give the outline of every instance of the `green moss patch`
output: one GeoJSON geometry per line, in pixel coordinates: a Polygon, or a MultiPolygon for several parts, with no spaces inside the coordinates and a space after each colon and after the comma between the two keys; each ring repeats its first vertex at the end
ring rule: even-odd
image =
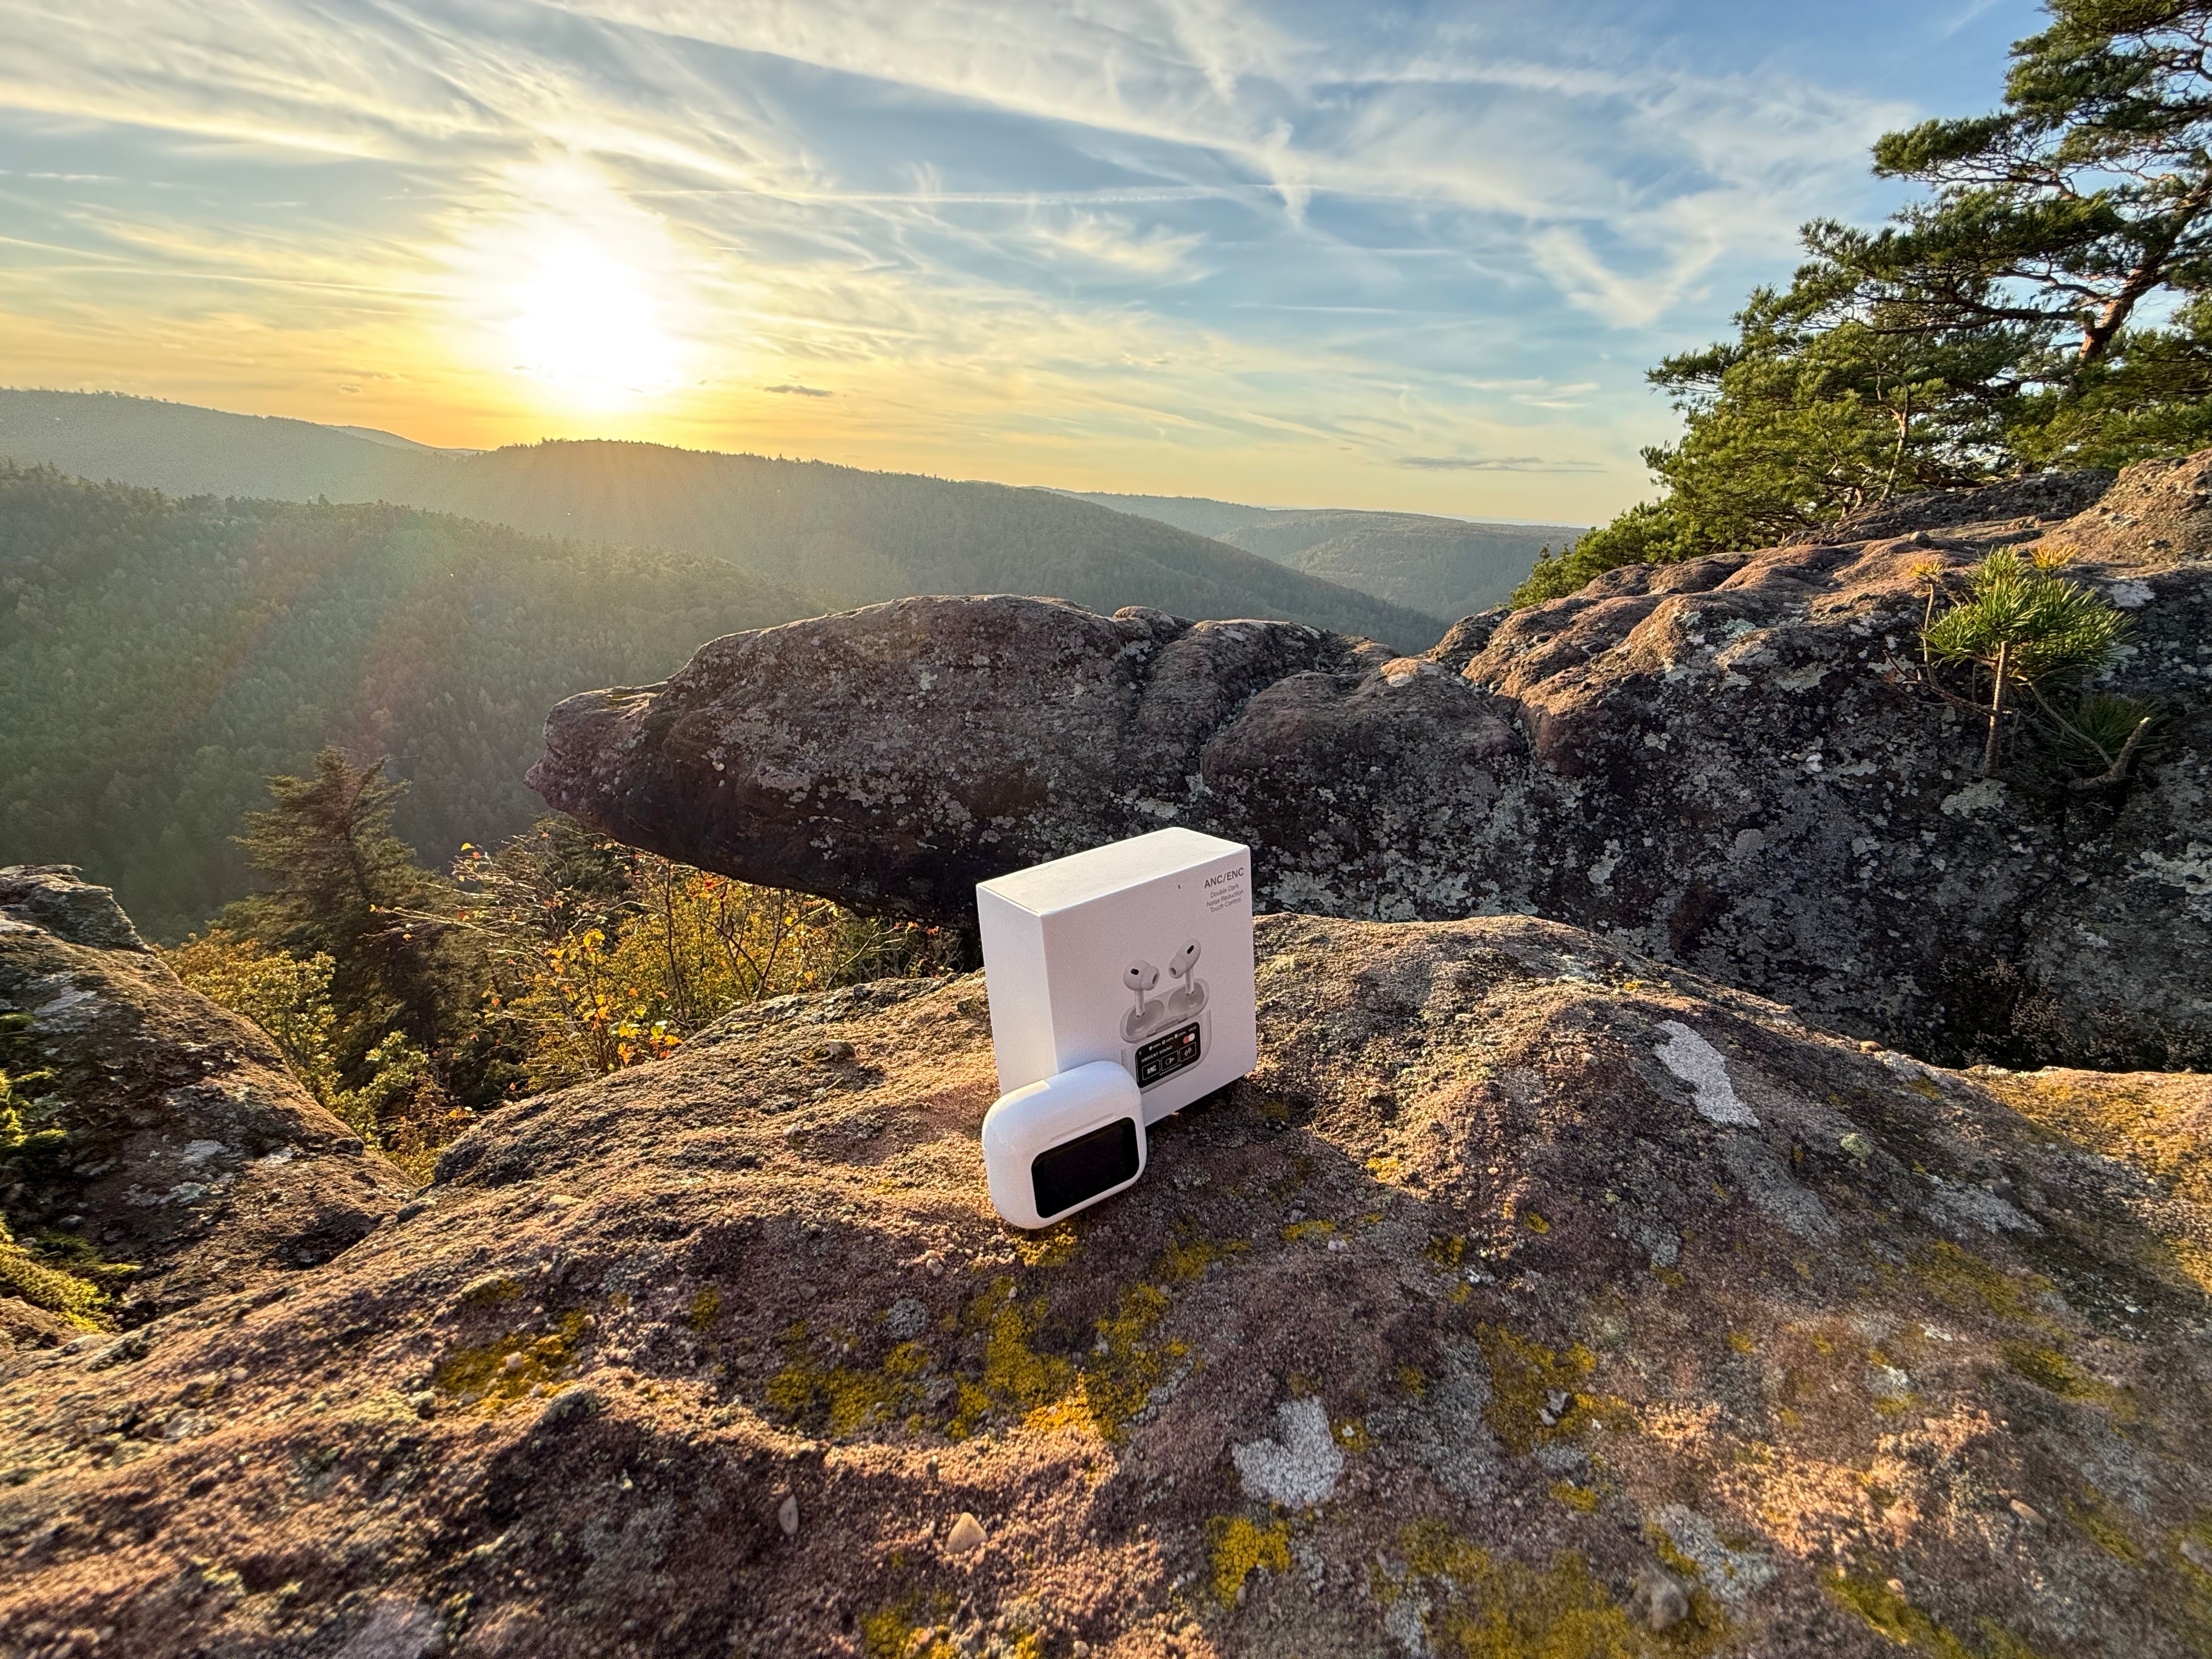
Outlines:
{"type": "Polygon", "coordinates": [[[1567,1551],[1542,1568],[1494,1555],[1455,1535],[1440,1522],[1419,1522],[1406,1528],[1401,1541],[1411,1576],[1430,1584],[1437,1601],[1426,1620],[1429,1637],[1439,1653],[1457,1659],[1647,1659],[1648,1655],[1699,1653],[1708,1650],[1721,1633],[1697,1617],[1662,1635],[1650,1632],[1614,1601],[1580,1554],[1567,1551]]]}
{"type": "Polygon", "coordinates": [[[589,1322],[587,1315],[578,1310],[562,1317],[550,1331],[513,1333],[489,1344],[458,1350],[441,1361],[432,1374],[433,1388],[495,1413],[544,1383],[550,1393],[556,1391],[564,1375],[576,1364],[578,1347],[589,1322]]]}

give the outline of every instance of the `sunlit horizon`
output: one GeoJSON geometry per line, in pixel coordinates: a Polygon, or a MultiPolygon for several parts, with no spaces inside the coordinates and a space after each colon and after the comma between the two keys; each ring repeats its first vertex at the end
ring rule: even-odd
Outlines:
{"type": "Polygon", "coordinates": [[[1734,6],[1605,6],[1565,32],[1501,5],[1408,6],[1361,21],[1234,0],[1200,13],[1123,0],[1077,15],[1046,7],[605,3],[389,11],[126,0],[92,19],[0,1],[15,49],[0,69],[0,380],[378,428],[442,447],[600,436],[1070,489],[1582,523],[1602,519],[1650,491],[1638,451],[1674,430],[1643,373],[1662,354],[1714,337],[1751,284],[1787,275],[1797,224],[1817,213],[1876,217],[1890,198],[1866,173],[1865,145],[1885,127],[1992,101],[2004,43],[2033,23],[2027,0],[1961,4],[1948,16],[1894,3],[1849,27],[1734,6]]]}

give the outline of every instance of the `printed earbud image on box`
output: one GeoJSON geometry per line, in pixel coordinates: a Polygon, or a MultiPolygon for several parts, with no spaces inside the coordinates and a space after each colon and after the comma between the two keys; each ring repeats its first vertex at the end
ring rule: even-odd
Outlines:
{"type": "Polygon", "coordinates": [[[1001,1098],[985,1121],[985,1154],[995,1207],[1013,1225],[1038,1227],[1121,1189],[1139,1177],[1146,1154],[1141,1129],[1251,1070],[1257,1059],[1249,854],[1242,845],[1183,829],[1168,829],[1052,861],[979,884],[977,902],[1001,1098]],[[1136,1099],[1124,1103],[1138,1132],[1131,1146],[1102,1129],[1102,1061],[1120,1070],[1136,1099]],[[1085,1179],[1070,1182],[1048,1173],[1073,1158],[1060,1150],[1087,1135],[1095,1152],[1114,1141],[1113,1157],[1091,1159],[1085,1179]]]}

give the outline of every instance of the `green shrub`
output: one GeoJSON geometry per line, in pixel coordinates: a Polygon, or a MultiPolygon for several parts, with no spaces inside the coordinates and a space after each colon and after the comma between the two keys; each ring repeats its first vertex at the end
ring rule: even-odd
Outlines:
{"type": "MultiPolygon", "coordinates": [[[[1996,776],[2006,720],[2018,692],[2029,691],[2057,728],[2103,753],[2094,739],[2059,714],[2045,692],[2074,684],[2106,665],[2128,629],[2128,618],[2110,601],[2083,585],[2055,574],[2056,560],[2023,559],[2010,549],[1999,549],[1985,556],[1969,573],[1969,592],[1923,626],[1922,641],[1930,659],[1971,667],[1988,688],[1974,698],[1987,724],[1982,769],[1985,775],[1996,776]]],[[[2118,702],[2077,703],[2100,730],[2106,730],[2121,717],[2118,702]]],[[[2107,768],[2118,764],[2118,750],[2103,757],[2107,768]]],[[[2138,716],[2136,730],[2142,730],[2148,716],[2138,716]]]]}

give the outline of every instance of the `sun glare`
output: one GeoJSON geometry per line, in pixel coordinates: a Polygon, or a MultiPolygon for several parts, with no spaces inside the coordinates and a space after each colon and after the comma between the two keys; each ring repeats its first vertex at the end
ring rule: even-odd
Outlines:
{"type": "Polygon", "coordinates": [[[574,230],[550,235],[537,252],[535,265],[516,289],[509,334],[515,353],[514,369],[586,402],[604,402],[663,392],[682,383],[681,351],[664,326],[647,276],[574,230]]]}
{"type": "Polygon", "coordinates": [[[455,361],[517,380],[526,402],[547,410],[602,415],[637,405],[688,385],[697,369],[696,288],[684,250],[664,222],[578,165],[532,167],[510,179],[507,210],[478,216],[452,246],[450,319],[455,361]]]}

